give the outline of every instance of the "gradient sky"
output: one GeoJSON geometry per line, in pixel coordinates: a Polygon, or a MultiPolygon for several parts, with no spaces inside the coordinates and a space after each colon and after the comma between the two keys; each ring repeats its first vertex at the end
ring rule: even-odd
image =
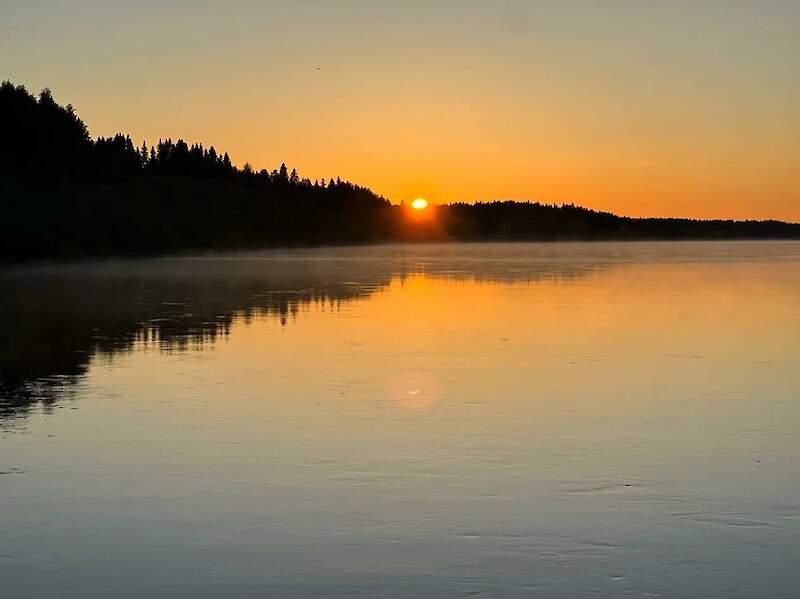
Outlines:
{"type": "Polygon", "coordinates": [[[310,0],[289,2],[241,1],[0,0],[0,75],[35,91],[49,85],[58,101],[75,105],[95,136],[127,131],[138,142],[181,137],[228,151],[235,162],[273,169],[283,161],[310,178],[340,176],[368,186],[397,203],[419,196],[438,202],[508,199],[569,202],[630,215],[800,219],[800,1],[599,1],[595,2],[310,0]]]}

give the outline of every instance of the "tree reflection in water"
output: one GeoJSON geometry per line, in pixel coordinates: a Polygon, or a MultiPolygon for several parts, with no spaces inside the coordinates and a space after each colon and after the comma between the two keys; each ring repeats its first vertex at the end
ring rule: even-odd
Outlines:
{"type": "Polygon", "coordinates": [[[312,306],[335,310],[346,303],[362,300],[387,287],[393,279],[421,273],[428,277],[489,282],[529,282],[557,279],[567,280],[585,276],[605,265],[596,261],[561,261],[553,251],[515,258],[491,261],[491,245],[453,246],[442,252],[443,246],[348,248],[112,261],[14,268],[0,273],[0,420],[23,417],[37,404],[49,410],[57,400],[68,398],[75,384],[87,372],[94,357],[109,359],[143,345],[166,351],[184,351],[212,344],[221,336],[226,336],[239,318],[243,323],[255,318],[275,318],[285,325],[303,309],[312,306]]]}

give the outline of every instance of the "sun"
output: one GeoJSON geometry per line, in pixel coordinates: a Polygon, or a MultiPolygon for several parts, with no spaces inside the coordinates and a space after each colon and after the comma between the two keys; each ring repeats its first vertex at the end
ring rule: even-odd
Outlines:
{"type": "Polygon", "coordinates": [[[422,210],[428,207],[428,201],[423,198],[418,198],[411,201],[411,206],[416,210],[422,210]]]}

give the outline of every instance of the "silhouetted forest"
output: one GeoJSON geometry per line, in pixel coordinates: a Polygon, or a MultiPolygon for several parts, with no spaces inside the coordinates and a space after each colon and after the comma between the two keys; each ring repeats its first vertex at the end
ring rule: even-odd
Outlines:
{"type": "Polygon", "coordinates": [[[0,191],[2,195],[2,218],[0,222],[0,256],[7,261],[32,258],[175,252],[184,250],[415,241],[674,239],[800,238],[800,225],[773,221],[699,221],[683,219],[632,219],[570,205],[557,206],[523,202],[460,203],[430,208],[425,218],[415,218],[405,206],[392,206],[388,200],[366,188],[333,177],[311,181],[283,165],[274,170],[256,170],[248,164],[237,168],[227,153],[196,143],[163,139],[151,145],[135,143],[127,134],[94,139],[71,105],[59,106],[47,88],[36,97],[23,88],[6,81],[0,85],[0,191]]]}

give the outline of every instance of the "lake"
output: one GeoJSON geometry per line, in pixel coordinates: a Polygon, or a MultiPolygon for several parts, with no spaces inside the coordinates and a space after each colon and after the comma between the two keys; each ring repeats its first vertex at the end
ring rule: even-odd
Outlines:
{"type": "Polygon", "coordinates": [[[415,245],[262,252],[8,268],[0,273],[0,597],[582,597],[749,598],[797,597],[800,577],[800,242],[653,243],[415,245]]]}

